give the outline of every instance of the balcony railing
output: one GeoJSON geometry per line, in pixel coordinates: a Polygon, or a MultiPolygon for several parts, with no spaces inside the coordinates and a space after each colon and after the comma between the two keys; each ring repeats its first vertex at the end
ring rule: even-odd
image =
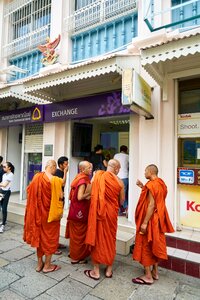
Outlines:
{"type": "Polygon", "coordinates": [[[143,0],[145,3],[145,7],[147,7],[147,11],[144,20],[151,31],[156,31],[165,28],[177,29],[175,28],[191,29],[200,25],[200,0],[192,0],[180,1],[174,0],[167,2],[171,5],[165,8],[161,11],[156,10],[156,6],[154,4],[154,0],[143,0]]]}
{"type": "Polygon", "coordinates": [[[73,33],[78,33],[96,26],[100,25],[104,23],[121,17],[129,13],[135,12],[137,9],[137,4],[138,0],[99,0],[94,3],[84,7],[74,12],[74,14],[65,19],[65,25],[66,31],[73,33]]]}
{"type": "Polygon", "coordinates": [[[8,57],[16,55],[26,51],[32,50],[40,44],[44,43],[47,37],[49,36],[50,32],[50,24],[49,24],[37,30],[25,35],[18,38],[9,43],[3,47],[4,55],[4,57],[8,57]]]}

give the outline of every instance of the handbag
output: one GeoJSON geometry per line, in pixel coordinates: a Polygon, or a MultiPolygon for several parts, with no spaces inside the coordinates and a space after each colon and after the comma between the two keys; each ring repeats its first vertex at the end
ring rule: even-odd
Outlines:
{"type": "Polygon", "coordinates": [[[90,201],[85,199],[80,201],[77,199],[78,187],[76,187],[73,192],[73,196],[71,200],[68,217],[67,219],[70,220],[85,222],[89,221],[88,220],[88,216],[89,212],[90,201]]]}
{"type": "Polygon", "coordinates": [[[0,201],[2,201],[4,197],[4,194],[0,192],[0,201]]]}

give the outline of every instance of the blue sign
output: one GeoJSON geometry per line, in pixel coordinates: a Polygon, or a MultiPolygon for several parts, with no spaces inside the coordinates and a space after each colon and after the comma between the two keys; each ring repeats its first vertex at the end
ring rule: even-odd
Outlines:
{"type": "Polygon", "coordinates": [[[189,184],[193,184],[194,182],[194,171],[192,170],[179,170],[179,182],[182,183],[189,184]]]}

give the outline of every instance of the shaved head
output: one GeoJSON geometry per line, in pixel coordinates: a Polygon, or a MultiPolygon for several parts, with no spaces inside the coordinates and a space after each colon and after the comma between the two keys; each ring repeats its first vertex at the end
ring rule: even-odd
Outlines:
{"type": "Polygon", "coordinates": [[[45,170],[47,167],[51,167],[54,166],[52,167],[56,166],[56,161],[54,160],[48,160],[45,166],[45,170]]]}
{"type": "Polygon", "coordinates": [[[147,166],[147,169],[154,175],[158,175],[158,169],[156,165],[152,164],[151,164],[147,166]]]}
{"type": "Polygon", "coordinates": [[[108,164],[107,171],[109,171],[117,175],[121,167],[120,163],[119,161],[115,159],[112,159],[108,161],[108,164]]]}
{"type": "Polygon", "coordinates": [[[91,163],[87,161],[81,161],[79,164],[79,169],[80,171],[84,171],[86,168],[90,168],[91,167],[91,163]]]}

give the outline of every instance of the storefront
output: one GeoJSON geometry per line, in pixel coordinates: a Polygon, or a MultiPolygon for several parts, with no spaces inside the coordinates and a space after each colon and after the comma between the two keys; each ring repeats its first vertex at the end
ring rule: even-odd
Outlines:
{"type": "Polygon", "coordinates": [[[200,228],[199,216],[200,210],[200,100],[200,89],[199,78],[191,80],[184,80],[179,83],[179,89],[178,134],[178,170],[177,172],[178,178],[177,182],[178,186],[178,198],[180,210],[180,225],[192,228],[200,228]]]}
{"type": "Polygon", "coordinates": [[[171,216],[177,229],[181,230],[183,228],[199,230],[200,226],[199,216],[200,208],[200,120],[200,86],[199,82],[200,66],[200,56],[199,31],[196,29],[184,32],[175,32],[159,34],[156,42],[156,36],[143,47],[141,46],[141,55],[142,65],[146,70],[154,79],[161,88],[160,101],[160,114],[162,119],[160,129],[160,143],[162,151],[160,163],[162,171],[162,176],[166,181],[170,195],[167,199],[167,205],[171,216]]]}

